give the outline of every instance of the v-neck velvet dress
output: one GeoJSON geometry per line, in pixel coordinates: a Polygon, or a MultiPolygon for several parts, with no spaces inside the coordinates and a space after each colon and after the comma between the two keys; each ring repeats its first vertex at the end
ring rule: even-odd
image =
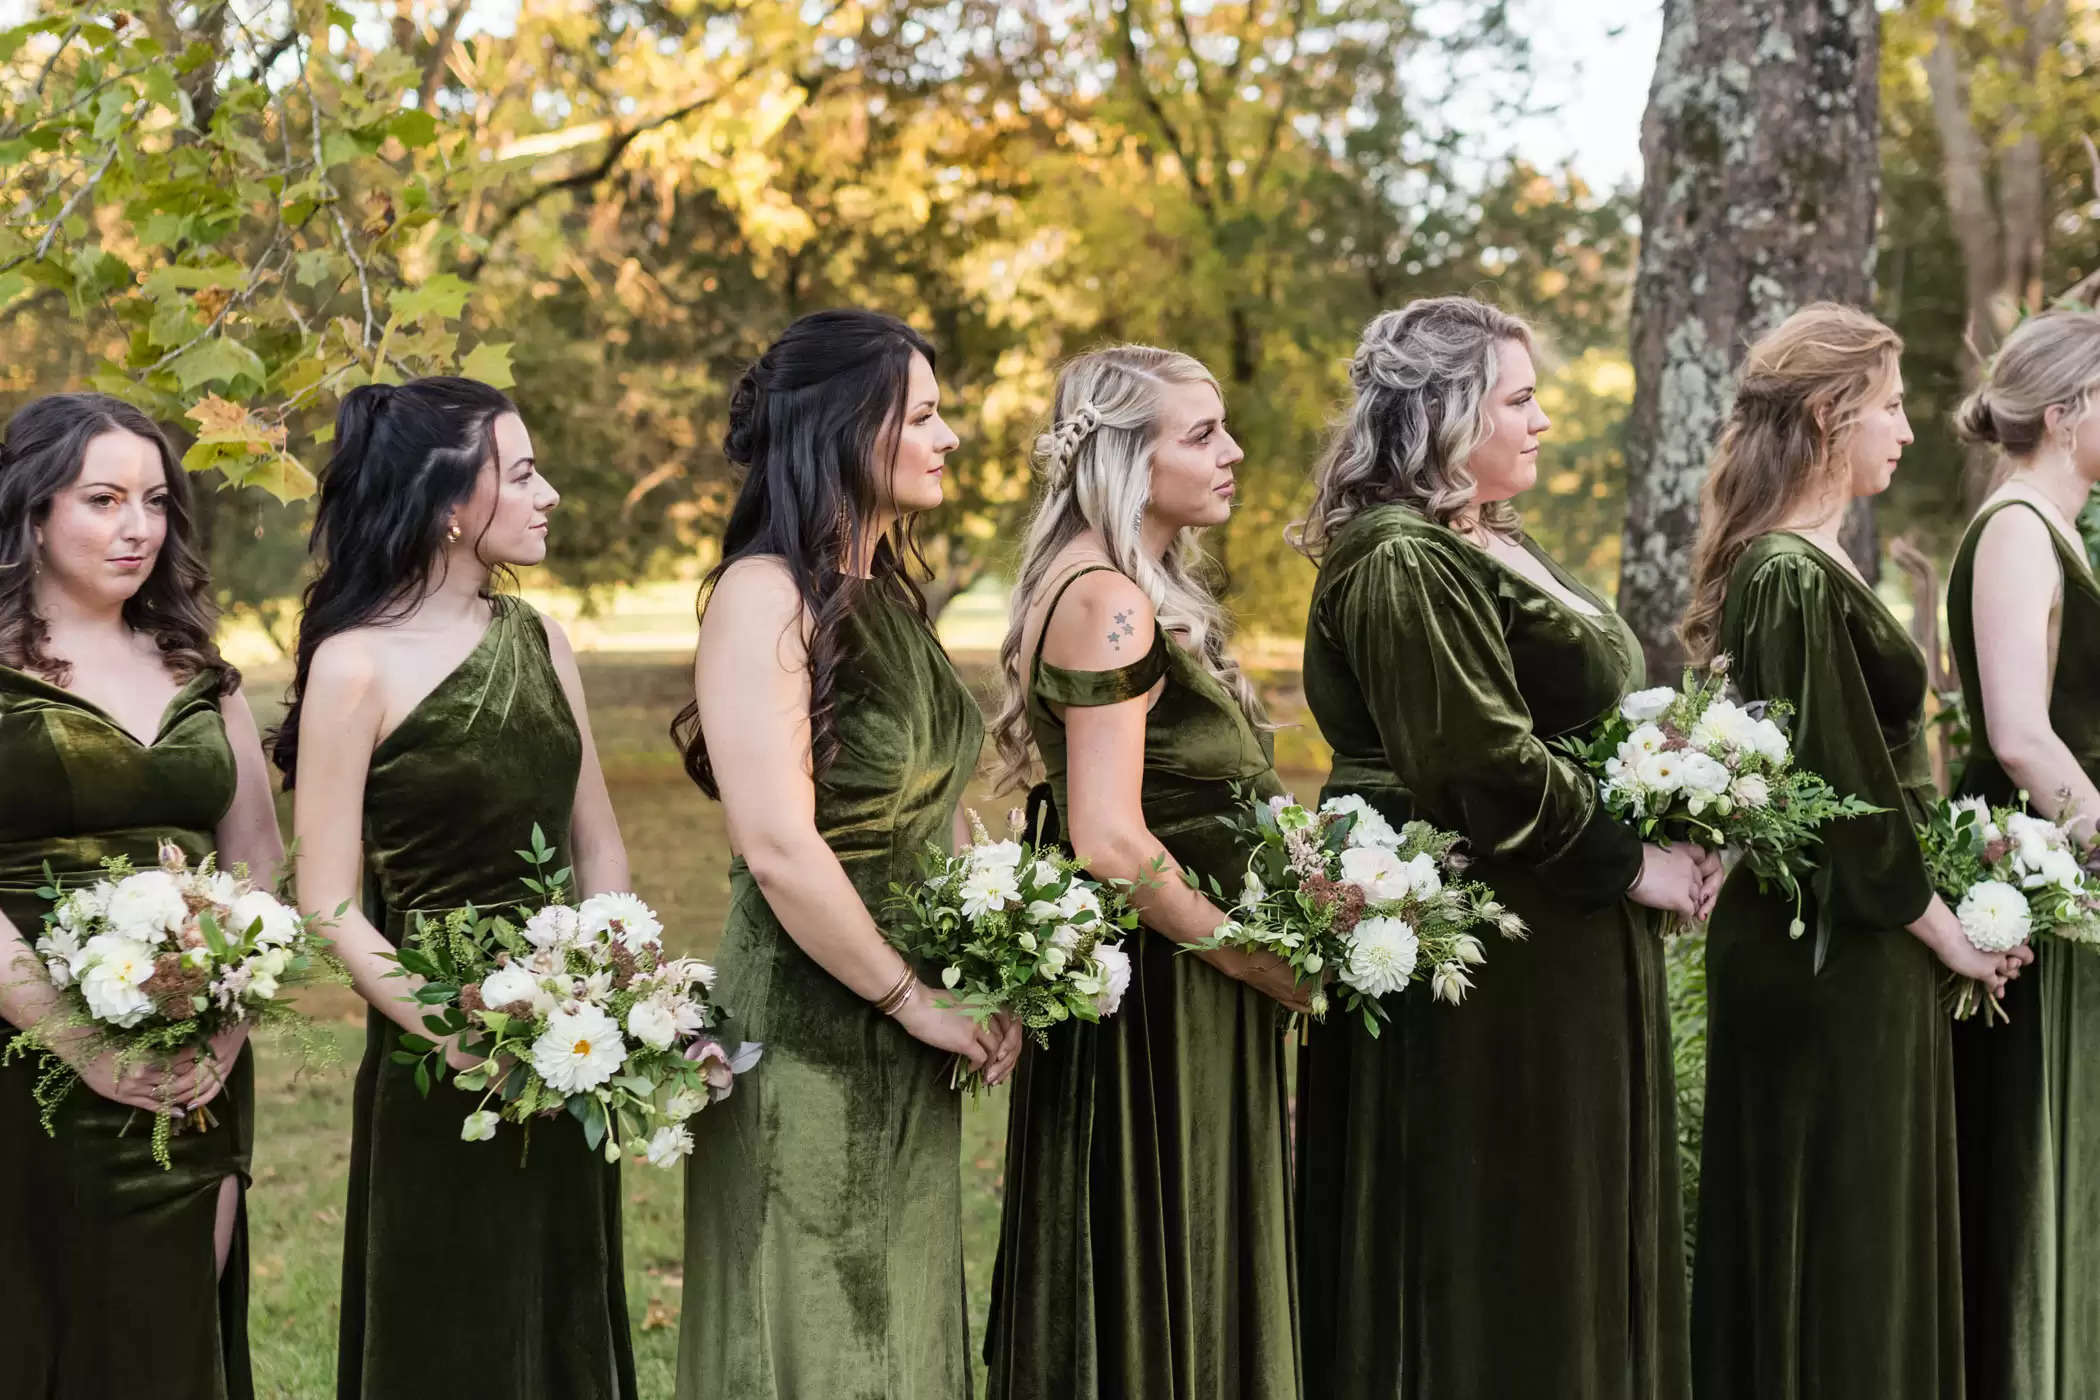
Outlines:
{"type": "Polygon", "coordinates": [[[1709,1060],[1693,1302],[1694,1386],[1703,1400],[1957,1400],[1964,1393],[1950,1022],[1939,1001],[1943,966],[1905,926],[1922,915],[1933,896],[1913,827],[1936,794],[1923,738],[1924,656],[1867,585],[1803,537],[1779,531],[1755,539],[1729,574],[1721,635],[1735,685],[1746,698],[1791,701],[1795,762],[1885,811],[1830,824],[1808,889],[1802,937],[1789,937],[1794,902],[1740,866],[1727,878],[1710,923],[1707,962],[1709,1060]],[[1818,938],[1828,934],[1824,966],[1814,966],[1818,938]]]}
{"type": "MultiPolygon", "coordinates": [[[[490,1141],[462,1142],[459,1128],[477,1099],[448,1082],[421,1096],[408,1068],[391,1062],[399,1027],[372,1010],[355,1089],[344,1250],[338,1400],[503,1400],[543,1396],[577,1400],[632,1400],[636,1393],[622,1270],[619,1177],[567,1119],[541,1120],[530,1133],[505,1122],[490,1141]]],[[[517,857],[537,823],[565,863],[582,743],[536,611],[502,596],[480,644],[373,749],[362,814],[369,918],[397,945],[417,912],[439,914],[470,902],[483,908],[518,902],[528,867],[517,857]]]]}
{"type": "MultiPolygon", "coordinates": [[[[2100,1385],[2100,953],[2044,939],[2035,944],[2035,959],[2002,999],[2011,1021],[1989,1026],[1980,1016],[1953,1028],[1958,1143],[1967,1400],[2080,1400],[2100,1385]]],[[[2044,521],[2055,547],[2063,588],[2048,706],[2050,725],[2089,777],[2100,778],[2100,591],[2086,562],[2044,521]]],[[[1949,583],[1949,632],[1970,719],[1971,746],[1957,791],[1998,804],[2016,803],[2020,788],[1994,754],[1976,654],[1973,600],[1975,554],[1986,523],[2009,506],[2041,513],[2015,499],[1989,507],[1971,524],[1959,547],[1949,583]]]]}
{"type": "MultiPolygon", "coordinates": [[[[230,1175],[247,1181],[253,1134],[252,1054],[244,1048],[211,1106],[217,1126],[171,1138],[172,1170],[153,1161],[149,1116],[76,1085],[56,1115],[56,1138],[45,1135],[32,1094],[38,1071],[34,1055],[0,1070],[0,1395],[13,1400],[241,1400],[252,1394],[246,1326],[247,1236],[244,1208],[223,1276],[215,1280],[214,1228],[221,1182],[230,1175]]],[[[142,742],[84,699],[25,672],[0,666],[0,909],[28,943],[40,936],[46,904],[36,896],[46,862],[69,889],[102,877],[101,859],[121,855],[148,869],[165,839],[195,859],[215,849],[215,831],[236,793],[235,761],[219,708],[216,673],[197,674],[171,700],[150,743],[142,742]]],[[[0,1021],[0,1045],[17,1029],[0,1021]]]]}
{"type": "MultiPolygon", "coordinates": [[[[1101,1024],[1056,1027],[1047,1048],[1029,1047],[1016,1071],[1010,1108],[1001,1242],[986,1346],[990,1400],[1296,1400],[1300,1389],[1283,1008],[1270,997],[1220,973],[1161,934],[1142,928],[1124,941],[1133,974],[1119,1013],[1101,1024]]],[[[1165,683],[1146,720],[1141,806],[1147,827],[1186,870],[1236,891],[1244,860],[1221,820],[1245,794],[1265,797],[1282,791],[1266,743],[1232,696],[1191,654],[1156,627],[1141,657],[1113,671],[1071,671],[1033,659],[1027,716],[1058,810],[1067,810],[1069,778],[1065,726],[1057,710],[1128,702],[1165,683]]]]}
{"type": "MultiPolygon", "coordinates": [[[[823,969],[779,923],[745,863],[731,861],[731,905],[718,957],[717,995],[745,1035],[765,1046],[760,1066],[699,1121],[687,1172],[684,1299],[677,1394],[685,1400],[968,1400],[972,1392],[962,1269],[960,1095],[950,1084],[952,1055],[919,1042],[823,969]]],[[[928,844],[952,850],[953,817],[978,761],[984,723],[977,706],[924,619],[904,600],[867,589],[847,616],[835,694],[838,755],[815,783],[815,825],[879,925],[893,885],[915,879],[928,844]]]]}
{"type": "Polygon", "coordinates": [[[1391,1019],[1377,1039],[1344,1016],[1309,1029],[1298,1075],[1299,1179],[1307,1395],[1329,1400],[1677,1399],[1688,1392],[1688,1367],[1673,1067],[1658,917],[1623,898],[1641,870],[1641,842],[1601,806],[1594,780],[1550,744],[1591,727],[1643,680],[1642,652],[1623,621],[1528,544],[1561,585],[1597,608],[1587,616],[1446,528],[1393,504],[1358,514],[1332,539],[1315,584],[1303,658],[1307,702],[1335,756],[1324,797],[1359,794],[1395,824],[1418,817],[1464,836],[1478,877],[1530,926],[1527,942],[1490,937],[1475,987],[1458,1007],[1435,1002],[1420,984],[1387,1001],[1391,1019]]]}

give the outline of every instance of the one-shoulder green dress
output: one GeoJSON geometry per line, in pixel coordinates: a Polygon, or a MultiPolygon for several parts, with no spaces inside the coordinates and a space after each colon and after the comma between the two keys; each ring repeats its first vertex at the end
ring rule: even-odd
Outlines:
{"type": "MultiPolygon", "coordinates": [[[[1119,1013],[1100,1024],[1057,1027],[1046,1049],[1030,1048],[1017,1069],[1010,1108],[1001,1242],[986,1346],[991,1400],[1293,1400],[1300,1392],[1283,1009],[1271,998],[1217,971],[1163,935],[1143,928],[1125,943],[1133,974],[1119,1013]]],[[[1146,825],[1184,869],[1236,891],[1244,859],[1221,821],[1239,798],[1280,793],[1267,744],[1231,694],[1186,650],[1155,626],[1142,657],[1115,671],[1073,671],[1033,659],[1026,715],[1059,811],[1068,799],[1065,728],[1055,707],[1100,706],[1131,700],[1166,682],[1147,716],[1141,802],[1146,825]]],[[[1094,568],[1074,571],[1049,604],[1053,613],[1065,587],[1094,568]]]]}
{"type": "MultiPolygon", "coordinates": [[[[2003,1002],[2011,1021],[1992,1026],[1979,1016],[1953,1027],[1953,1046],[1958,1140],[1967,1400],[2078,1400],[2100,1385],[2100,953],[2043,940],[2035,946],[2035,963],[2009,986],[2003,1002]]],[[[2046,521],[2063,581],[2049,707],[2050,725],[2089,776],[2100,776],[2100,591],[2087,564],[2046,521]]],[[[1957,790],[1999,805],[2018,801],[2018,786],[1994,755],[1977,663],[1972,604],[1975,553],[1985,524],[2006,506],[2035,507],[2013,499],[1990,507],[1971,524],[1959,547],[1948,587],[1949,632],[1970,720],[1971,747],[1957,790]]]]}
{"type": "MultiPolygon", "coordinates": [[[[215,1281],[214,1229],[221,1182],[230,1175],[248,1180],[253,1124],[252,1054],[244,1049],[210,1108],[217,1126],[170,1139],[171,1170],[153,1161],[149,1117],[76,1084],[56,1116],[57,1137],[46,1137],[31,1093],[38,1073],[34,1055],[0,1070],[0,1363],[0,1395],[37,1400],[243,1400],[252,1393],[246,1325],[247,1265],[245,1208],[223,1274],[215,1281]]],[[[36,896],[46,862],[69,889],[98,879],[101,859],[122,855],[140,869],[154,865],[160,841],[172,841],[194,860],[216,848],[215,829],[235,797],[235,761],[219,710],[218,672],[199,672],[172,699],[151,742],[142,743],[99,708],[26,672],[0,666],[0,910],[31,944],[40,935],[46,904],[36,896]]],[[[0,976],[42,975],[41,969],[0,969],[0,976]]],[[[0,1021],[0,1045],[17,1029],[0,1021]]]]}
{"type": "Polygon", "coordinates": [[[1744,698],[1791,701],[1794,761],[1886,811],[1830,824],[1808,892],[1803,935],[1790,938],[1794,903],[1739,865],[1726,881],[1710,923],[1707,963],[1709,1061],[1693,1301],[1695,1389],[1706,1400],[1956,1400],[1964,1393],[1950,1022],[1939,1001],[1942,964],[1907,928],[1933,898],[1913,826],[1936,794],[1922,736],[1926,662],[1906,631],[1864,583],[1802,536],[1776,531],[1754,540],[1730,573],[1720,640],[1744,698]],[[1828,939],[1825,963],[1815,969],[1818,938],[1828,939]]]}
{"type": "Polygon", "coordinates": [[[1626,624],[1534,547],[1532,555],[1597,612],[1580,612],[1459,535],[1400,505],[1367,508],[1332,538],[1315,585],[1304,654],[1306,698],[1335,759],[1324,797],[1359,794],[1395,824],[1419,817],[1465,837],[1479,878],[1530,926],[1527,942],[1490,936],[1475,987],[1458,1007],[1436,1002],[1420,984],[1387,1002],[1392,1018],[1375,1040],[1349,1016],[1310,1030],[1299,1070],[1299,1185],[1307,1395],[1329,1400],[1484,1400],[1561,1396],[1600,1400],[1674,1400],[1687,1392],[1683,1249],[1665,970],[1656,917],[1623,898],[1641,870],[1641,841],[1599,803],[1596,783],[1550,742],[1589,729],[1643,678],[1642,653],[1626,624]]]}
{"type": "MultiPolygon", "coordinates": [[[[731,907],[719,953],[718,997],[746,1036],[765,1045],[761,1066],[700,1121],[687,1175],[684,1303],[677,1394],[685,1400],[964,1400],[972,1394],[962,1271],[959,1094],[951,1085],[952,1056],[918,1041],[818,965],[779,923],[744,862],[731,862],[731,907]]],[[[953,816],[977,764],[984,725],[976,703],[917,610],[903,598],[869,588],[848,613],[835,692],[836,758],[816,780],[816,825],[879,924],[893,883],[914,880],[927,845],[952,850],[953,816]]]]}
{"type": "MultiPolygon", "coordinates": [[[[406,1067],[390,1062],[400,1034],[394,1022],[372,1010],[355,1089],[343,1268],[337,1400],[511,1400],[534,1395],[580,1400],[632,1400],[636,1393],[622,1271],[619,1175],[565,1118],[541,1121],[529,1133],[506,1122],[490,1141],[462,1142],[460,1124],[477,1099],[447,1082],[423,1097],[406,1067]]],[[[516,598],[496,597],[488,630],[472,652],[375,746],[368,769],[363,825],[368,917],[397,945],[417,912],[439,914],[468,903],[484,908],[519,902],[529,868],[519,857],[536,823],[564,861],[581,760],[581,733],[561,685],[540,615],[516,598]]]]}

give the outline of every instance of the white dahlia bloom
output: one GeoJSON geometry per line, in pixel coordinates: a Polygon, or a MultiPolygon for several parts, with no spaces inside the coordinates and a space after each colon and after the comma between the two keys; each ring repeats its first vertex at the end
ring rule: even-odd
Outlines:
{"type": "Polygon", "coordinates": [[[656,1050],[667,1049],[673,1042],[678,1032],[677,1018],[673,1010],[655,998],[636,1001],[630,1010],[626,1024],[627,1031],[644,1044],[656,1050]]]}
{"type": "Polygon", "coordinates": [[[1020,888],[1015,865],[972,866],[959,891],[962,911],[966,916],[974,919],[1004,908],[1020,898],[1020,888]]]}
{"type": "Polygon", "coordinates": [[[188,918],[189,910],[175,877],[162,870],[154,869],[136,873],[117,883],[110,896],[106,917],[114,931],[129,939],[149,944],[161,941],[168,934],[179,932],[188,918]]]}
{"type": "Polygon", "coordinates": [[[1340,971],[1341,980],[1356,991],[1375,998],[1404,988],[1415,969],[1419,950],[1418,938],[1412,926],[1398,918],[1368,918],[1359,922],[1354,929],[1349,957],[1340,971]]]}
{"type": "Polygon", "coordinates": [[[1972,886],[1963,896],[1956,911],[1959,922],[1972,945],[1984,952],[2001,953],[2017,947],[2028,939],[2031,923],[2031,915],[2027,899],[2017,888],[1999,881],[1982,881],[1972,886]]]}
{"type": "Polygon", "coordinates": [[[1012,839],[993,842],[984,842],[969,847],[966,853],[967,861],[972,874],[992,869],[1004,870],[1011,878],[1015,878],[1023,852],[1021,846],[1012,839]]]}
{"type": "Polygon", "coordinates": [[[587,1092],[603,1084],[619,1071],[628,1052],[617,1024],[604,1010],[588,1004],[572,1003],[553,1012],[547,1028],[532,1045],[532,1067],[551,1088],[564,1095],[587,1092]]]}
{"type": "Polygon", "coordinates": [[[1332,798],[1321,804],[1320,813],[1353,815],[1355,820],[1346,839],[1346,845],[1353,848],[1366,847],[1397,848],[1401,838],[1387,819],[1359,795],[1346,794],[1332,798]]]}
{"type": "Polygon", "coordinates": [[[78,982],[92,1016],[124,1029],[135,1025],[153,1010],[153,1002],[140,988],[154,973],[154,951],[144,942],[114,935],[100,935],[90,940],[82,955],[85,965],[78,982]]]}
{"type": "Polygon", "coordinates": [[[588,938],[610,937],[635,952],[661,943],[662,926],[654,911],[636,895],[628,892],[612,892],[591,896],[578,907],[577,916],[581,932],[588,938]]]}
{"type": "Polygon", "coordinates": [[[1621,701],[1620,712],[1627,721],[1636,725],[1645,725],[1663,715],[1678,698],[1677,692],[1669,686],[1659,686],[1638,691],[1628,695],[1621,701]]]}

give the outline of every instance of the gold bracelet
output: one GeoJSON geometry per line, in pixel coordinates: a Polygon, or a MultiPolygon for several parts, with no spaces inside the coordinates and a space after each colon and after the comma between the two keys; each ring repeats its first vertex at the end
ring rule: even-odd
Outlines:
{"type": "Polygon", "coordinates": [[[909,999],[915,989],[917,981],[916,970],[907,964],[901,977],[893,987],[874,1003],[876,1011],[883,1016],[894,1015],[909,999]]]}

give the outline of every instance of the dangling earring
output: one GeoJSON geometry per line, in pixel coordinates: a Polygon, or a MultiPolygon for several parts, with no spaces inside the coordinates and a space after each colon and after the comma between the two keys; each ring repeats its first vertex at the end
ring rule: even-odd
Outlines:
{"type": "Polygon", "coordinates": [[[1141,533],[1144,522],[1148,500],[1142,497],[1137,505],[1133,518],[1133,526],[1135,530],[1141,533]]]}
{"type": "Polygon", "coordinates": [[[446,533],[447,543],[457,543],[461,537],[462,532],[459,524],[455,518],[450,524],[446,533]]]}

